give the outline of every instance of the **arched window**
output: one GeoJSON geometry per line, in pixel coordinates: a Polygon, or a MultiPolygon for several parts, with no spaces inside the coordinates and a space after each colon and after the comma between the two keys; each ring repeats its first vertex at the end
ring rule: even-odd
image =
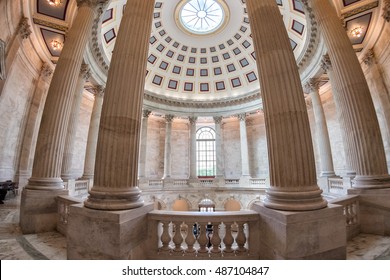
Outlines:
{"type": "Polygon", "coordinates": [[[197,159],[196,157],[197,165],[197,173],[198,177],[214,177],[216,172],[216,165],[215,142],[215,130],[210,127],[203,127],[197,130],[196,138],[197,146],[197,159]]]}

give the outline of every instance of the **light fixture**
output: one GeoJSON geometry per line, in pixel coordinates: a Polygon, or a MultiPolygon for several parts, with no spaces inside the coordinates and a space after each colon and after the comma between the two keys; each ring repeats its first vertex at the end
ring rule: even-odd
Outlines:
{"type": "Polygon", "coordinates": [[[55,50],[61,50],[63,46],[63,45],[60,41],[54,40],[52,40],[51,43],[51,45],[53,49],[53,50],[57,51],[55,50]]]}
{"type": "Polygon", "coordinates": [[[363,27],[359,26],[360,27],[357,27],[351,30],[351,34],[353,37],[357,37],[357,38],[361,37],[361,36],[363,33],[363,27]]]}
{"type": "Polygon", "coordinates": [[[46,1],[50,4],[48,5],[55,6],[56,6],[56,7],[61,5],[62,4],[62,0],[48,0],[46,1]]]}

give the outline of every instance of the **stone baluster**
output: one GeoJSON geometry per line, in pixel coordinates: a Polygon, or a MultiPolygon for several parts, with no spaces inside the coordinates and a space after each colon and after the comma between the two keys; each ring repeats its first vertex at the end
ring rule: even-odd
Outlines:
{"type": "Polygon", "coordinates": [[[188,226],[187,230],[187,235],[185,239],[186,245],[187,243],[187,248],[185,249],[185,253],[188,254],[192,255],[195,254],[196,250],[194,247],[195,241],[196,243],[196,238],[194,234],[194,232],[193,225],[190,223],[186,225],[188,226]]]}
{"type": "Polygon", "coordinates": [[[99,16],[101,5],[107,1],[100,0],[77,0],[78,8],[77,14],[67,35],[67,39],[62,51],[54,72],[46,100],[39,132],[35,154],[32,175],[27,186],[23,191],[21,201],[20,222],[23,233],[28,233],[54,230],[56,226],[56,204],[55,197],[62,194],[66,194],[61,176],[62,161],[69,119],[71,111],[72,102],[81,65],[87,42],[90,35],[95,18],[99,16]],[[46,223],[42,223],[38,215],[44,215],[46,223]]]}
{"type": "Polygon", "coordinates": [[[164,222],[166,221],[162,222],[163,226],[162,225],[163,231],[161,235],[161,238],[162,246],[160,249],[162,253],[168,253],[171,249],[169,245],[171,241],[171,237],[169,231],[170,226],[170,222],[164,222]]]}
{"type": "Polygon", "coordinates": [[[93,182],[95,163],[97,142],[99,130],[99,124],[101,116],[101,113],[105,88],[101,86],[94,86],[94,103],[91,116],[88,134],[84,166],[84,170],[83,174],[82,179],[86,180],[90,180],[90,186],[93,182]]]}
{"type": "Polygon", "coordinates": [[[71,112],[69,120],[68,129],[66,136],[64,152],[63,157],[61,177],[65,182],[75,177],[72,171],[72,162],[74,151],[79,116],[84,88],[85,82],[89,79],[90,75],[90,70],[88,64],[81,64],[80,74],[78,78],[73,100],[72,105],[71,112]]]}
{"type": "Polygon", "coordinates": [[[145,109],[144,108],[143,113],[141,128],[141,135],[140,152],[139,159],[140,157],[139,164],[139,171],[138,176],[141,181],[146,175],[146,157],[148,137],[147,135],[148,127],[148,120],[151,113],[151,111],[145,109]]]}
{"type": "Polygon", "coordinates": [[[232,254],[234,253],[234,249],[233,251],[232,246],[234,242],[234,238],[232,234],[232,222],[225,222],[225,235],[223,239],[223,243],[225,244],[225,247],[223,251],[224,254],[232,254]]]}
{"type": "Polygon", "coordinates": [[[206,230],[207,222],[199,222],[198,224],[200,229],[200,233],[198,238],[198,242],[200,247],[198,251],[199,254],[204,254],[208,253],[208,249],[207,247],[209,239],[208,241],[208,239],[206,230]]]}
{"type": "Polygon", "coordinates": [[[220,231],[219,227],[220,223],[218,222],[212,222],[212,227],[213,231],[212,236],[210,242],[211,240],[212,247],[210,251],[213,254],[220,254],[221,252],[220,244],[221,245],[220,231]]]}
{"type": "Polygon", "coordinates": [[[327,203],[321,196],[322,191],[317,185],[314,155],[308,116],[299,74],[288,36],[279,8],[274,0],[246,0],[247,6],[257,59],[257,63],[264,110],[264,116],[266,125],[269,160],[270,184],[264,203],[265,207],[282,210],[314,210],[326,207],[327,203]]]}
{"type": "Polygon", "coordinates": [[[138,184],[138,166],[140,133],[147,58],[154,5],[155,0],[131,0],[131,8],[125,9],[119,29],[107,79],[104,102],[102,110],[96,155],[97,160],[95,165],[94,184],[89,193],[89,197],[84,203],[85,207],[100,210],[127,210],[142,207],[144,204],[138,184]]]}
{"type": "Polygon", "coordinates": [[[164,172],[163,179],[167,179],[171,178],[171,142],[172,126],[172,122],[174,118],[175,117],[171,115],[167,115],[165,116],[166,124],[165,145],[164,154],[164,172]]]}
{"type": "Polygon", "coordinates": [[[340,123],[342,123],[345,154],[349,165],[357,172],[353,182],[353,188],[359,189],[390,188],[390,176],[388,175],[387,164],[380,130],[377,117],[368,86],[361,67],[355,52],[347,35],[339,20],[337,13],[329,1],[315,0],[309,1],[303,0],[307,8],[312,10],[322,33],[332,65],[334,82],[336,89],[334,96],[339,111],[340,123]]]}
{"type": "Polygon", "coordinates": [[[245,247],[246,239],[245,232],[244,234],[245,223],[243,222],[237,222],[237,226],[238,232],[236,238],[236,242],[238,246],[238,250],[237,248],[236,253],[238,255],[240,255],[246,252],[247,250],[245,247]]]}
{"type": "Polygon", "coordinates": [[[174,244],[174,246],[173,253],[177,255],[182,255],[183,251],[182,245],[183,239],[181,232],[181,228],[182,222],[176,221],[173,223],[175,229],[175,233],[172,240],[174,244]]]}
{"type": "Polygon", "coordinates": [[[190,182],[197,182],[198,180],[197,174],[196,157],[196,125],[197,117],[189,117],[190,127],[190,177],[189,175],[190,182]]]}
{"type": "Polygon", "coordinates": [[[321,100],[319,93],[319,86],[320,80],[313,78],[309,80],[306,86],[309,89],[310,93],[316,126],[318,149],[320,153],[320,161],[321,165],[320,170],[321,172],[320,177],[334,177],[335,175],[333,162],[330,143],[329,135],[325,116],[321,100]]]}

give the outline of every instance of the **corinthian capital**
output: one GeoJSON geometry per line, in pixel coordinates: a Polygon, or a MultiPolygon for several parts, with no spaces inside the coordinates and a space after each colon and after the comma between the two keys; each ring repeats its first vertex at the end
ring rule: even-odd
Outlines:
{"type": "Polygon", "coordinates": [[[319,85],[321,81],[317,78],[310,78],[308,82],[306,83],[305,87],[308,91],[313,92],[318,90],[319,89],[319,85]]]}
{"type": "Polygon", "coordinates": [[[22,17],[20,22],[19,25],[19,35],[20,35],[22,39],[27,39],[30,35],[32,33],[31,28],[26,17],[22,17]]]}
{"type": "Polygon", "coordinates": [[[332,64],[330,58],[328,54],[325,54],[322,59],[321,62],[321,68],[326,72],[327,72],[332,69],[332,64]]]}
{"type": "Polygon", "coordinates": [[[167,123],[169,123],[173,121],[174,117],[173,115],[165,115],[165,117],[164,117],[167,123]]]}
{"type": "Polygon", "coordinates": [[[375,55],[372,49],[370,49],[363,58],[363,63],[368,66],[370,66],[375,63],[375,55]]]}
{"type": "Polygon", "coordinates": [[[84,64],[84,62],[81,66],[80,73],[80,77],[84,79],[84,80],[88,80],[89,79],[91,75],[90,68],[88,64],[84,64]]]}
{"type": "Polygon", "coordinates": [[[384,4],[382,17],[388,22],[390,22],[390,0],[384,0],[384,4]]]}
{"type": "Polygon", "coordinates": [[[98,85],[94,87],[94,93],[95,97],[103,97],[105,92],[105,87],[101,86],[102,85],[98,85]]]}

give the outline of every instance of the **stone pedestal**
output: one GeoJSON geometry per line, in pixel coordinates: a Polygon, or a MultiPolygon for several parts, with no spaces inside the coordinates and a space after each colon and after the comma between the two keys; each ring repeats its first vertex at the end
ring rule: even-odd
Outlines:
{"type": "Polygon", "coordinates": [[[260,259],[267,259],[271,260],[282,259],[293,259],[297,260],[308,259],[346,259],[346,230],[345,217],[343,214],[343,207],[336,205],[328,205],[328,207],[318,210],[302,212],[292,212],[275,210],[264,207],[261,203],[253,205],[252,210],[257,211],[260,215],[260,259]]]}
{"type": "Polygon", "coordinates": [[[360,232],[372,234],[390,236],[390,189],[386,189],[374,189],[370,190],[360,189],[349,189],[347,194],[359,195],[360,223],[360,232]]]}
{"type": "Polygon", "coordinates": [[[21,199],[21,203],[23,206],[20,210],[20,224],[23,234],[38,233],[43,232],[54,231],[56,228],[58,216],[57,213],[57,203],[55,199],[57,196],[64,195],[68,195],[68,190],[37,190],[23,189],[21,199]]]}
{"type": "Polygon", "coordinates": [[[68,221],[67,250],[67,257],[72,260],[81,259],[94,260],[98,259],[105,260],[114,260],[145,259],[147,251],[146,237],[148,233],[148,223],[147,214],[153,210],[153,204],[146,205],[136,209],[131,210],[113,211],[105,211],[90,209],[82,206],[82,204],[78,204],[70,207],[70,212],[68,221]]]}

